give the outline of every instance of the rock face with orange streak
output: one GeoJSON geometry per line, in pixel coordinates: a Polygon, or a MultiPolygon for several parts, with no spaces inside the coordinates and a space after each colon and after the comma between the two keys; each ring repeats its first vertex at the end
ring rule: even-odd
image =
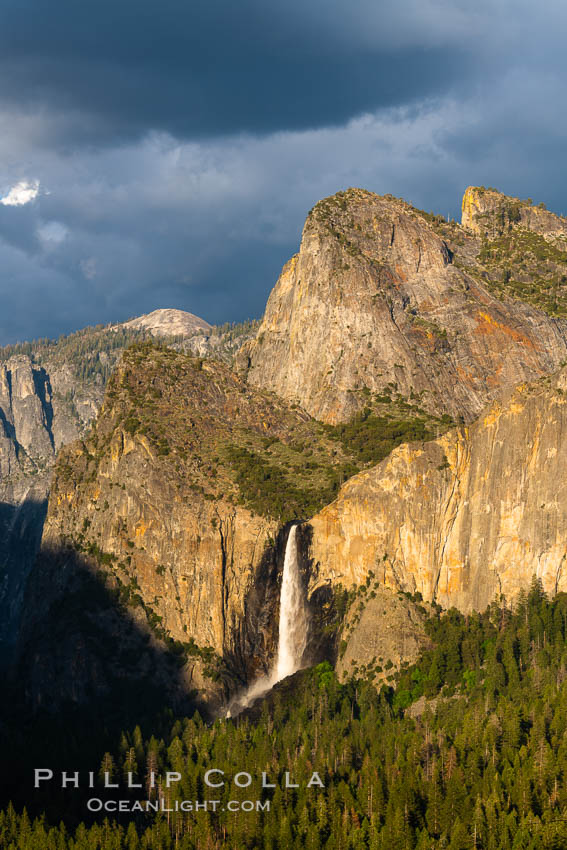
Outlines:
{"type": "Polygon", "coordinates": [[[548,593],[567,591],[567,369],[552,377],[519,387],[489,408],[471,426],[454,429],[431,443],[402,445],[377,466],[352,478],[343,487],[337,499],[311,519],[313,568],[311,590],[328,583],[350,586],[361,584],[371,572],[383,586],[412,592],[419,591],[425,599],[466,611],[480,610],[502,594],[510,601],[537,575],[548,593]]]}
{"type": "MultiPolygon", "coordinates": [[[[307,216],[299,253],[288,262],[269,298],[256,338],[243,346],[238,363],[251,385],[267,388],[303,407],[309,414],[330,424],[348,420],[367,404],[371,395],[395,392],[416,399],[430,412],[449,414],[458,421],[470,422],[502,389],[553,372],[567,357],[567,320],[519,300],[514,289],[502,291],[501,278],[509,279],[509,272],[493,264],[483,265],[481,234],[469,230],[476,217],[468,200],[465,209],[467,227],[444,222],[441,217],[423,213],[400,200],[354,188],[319,202],[307,216]]],[[[566,228],[563,219],[531,207],[518,224],[508,221],[507,228],[539,226],[545,217],[545,230],[566,228]]],[[[536,257],[533,275],[543,273],[536,257]]]]}

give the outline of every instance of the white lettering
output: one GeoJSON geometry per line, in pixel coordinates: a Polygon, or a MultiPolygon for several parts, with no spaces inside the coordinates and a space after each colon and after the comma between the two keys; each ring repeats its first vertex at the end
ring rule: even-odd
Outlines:
{"type": "Polygon", "coordinates": [[[41,781],[49,780],[53,778],[53,772],[49,769],[35,769],[34,772],[35,779],[34,783],[34,787],[38,788],[41,781]]]}
{"type": "Polygon", "coordinates": [[[68,775],[66,772],[62,772],[62,783],[61,787],[64,788],[68,787],[69,784],[72,784],[74,788],[79,788],[79,772],[77,771],[72,774],[68,775]]]}
{"type": "Polygon", "coordinates": [[[132,772],[128,772],[127,777],[128,775],[128,788],[142,788],[142,784],[140,783],[133,783],[132,781],[133,777],[133,773],[132,772]]]}
{"type": "Polygon", "coordinates": [[[211,769],[206,772],[204,778],[205,783],[210,787],[220,787],[224,785],[224,780],[218,783],[214,783],[209,781],[209,777],[214,773],[224,776],[224,771],[217,769],[211,769]]]}
{"type": "Polygon", "coordinates": [[[107,788],[117,788],[119,787],[118,783],[110,783],[110,772],[105,770],[104,775],[104,787],[107,788]]]}

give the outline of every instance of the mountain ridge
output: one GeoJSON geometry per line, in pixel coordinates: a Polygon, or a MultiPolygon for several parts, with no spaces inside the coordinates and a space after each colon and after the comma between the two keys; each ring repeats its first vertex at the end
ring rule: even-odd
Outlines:
{"type": "MultiPolygon", "coordinates": [[[[205,682],[201,655],[193,656],[190,678],[214,703],[239,681],[267,668],[273,649],[281,543],[289,520],[310,520],[300,538],[313,607],[321,616],[317,647],[334,616],[332,598],[344,580],[349,587],[364,582],[379,560],[386,590],[402,590],[470,610],[496,591],[489,580],[467,595],[463,582],[443,595],[432,591],[436,560],[447,546],[437,547],[422,571],[416,551],[444,530],[414,522],[415,547],[402,562],[382,560],[394,547],[380,524],[380,470],[393,468],[388,487],[407,489],[407,502],[422,505],[424,493],[432,504],[443,505],[453,456],[468,447],[467,424],[416,449],[407,439],[440,435],[456,418],[473,424],[477,409],[535,375],[554,371],[567,356],[567,321],[521,300],[491,292],[490,263],[478,260],[487,240],[397,199],[353,189],[320,202],[308,216],[300,254],[288,263],[271,295],[262,324],[245,326],[236,370],[227,362],[206,358],[222,350],[223,334],[200,330],[186,339],[169,338],[172,346],[143,342],[123,354],[117,334],[142,334],[148,331],[105,329],[87,352],[94,364],[94,382],[101,396],[108,373],[114,368],[103,407],[89,431],[59,453],[41,550],[63,552],[68,545],[122,597],[141,600],[140,621],[158,624],[159,639],[216,654],[218,683],[205,682]],[[100,361],[105,334],[114,337],[114,360],[100,361]],[[318,387],[329,351],[341,355],[318,387]],[[402,360],[423,383],[406,383],[402,360]],[[337,551],[351,571],[346,578],[336,566],[337,551]],[[258,638],[251,638],[251,622],[262,622],[258,638]],[[402,446],[378,465],[373,465],[401,442],[402,446]],[[259,575],[259,595],[248,596],[259,575]],[[189,564],[192,582],[181,583],[189,564]]],[[[518,217],[502,218],[499,197],[478,215],[495,217],[500,233],[516,239],[518,217]]],[[[60,560],[39,559],[61,600],[67,591],[57,583],[60,560]]],[[[414,518],[404,516],[404,503],[393,501],[390,512],[407,535],[414,518]]],[[[28,603],[26,646],[33,647],[33,583],[28,603]]],[[[242,337],[227,328],[226,361],[242,337]]],[[[405,614],[410,634],[417,622],[409,605],[405,614]]],[[[543,553],[549,541],[534,536],[543,553]]],[[[518,442],[511,427],[507,442],[518,442]]],[[[335,622],[330,652],[338,636],[335,622]]]]}

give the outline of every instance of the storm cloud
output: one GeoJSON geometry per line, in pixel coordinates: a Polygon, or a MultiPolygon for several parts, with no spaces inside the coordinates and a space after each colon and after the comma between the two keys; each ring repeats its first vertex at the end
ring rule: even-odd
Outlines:
{"type": "Polygon", "coordinates": [[[563,105],[567,73],[563,57],[567,12],[563,3],[547,0],[539,5],[503,0],[466,4],[457,0],[407,0],[398,3],[354,2],[188,2],[25,0],[4,5],[0,19],[0,294],[0,343],[63,332],[101,321],[117,321],[159,307],[179,306],[215,322],[259,316],[282,263],[296,250],[306,212],[319,198],[352,185],[403,196],[417,205],[457,217],[462,190],[470,183],[494,185],[507,192],[541,200],[560,213],[567,209],[563,162],[567,129],[563,105]]]}

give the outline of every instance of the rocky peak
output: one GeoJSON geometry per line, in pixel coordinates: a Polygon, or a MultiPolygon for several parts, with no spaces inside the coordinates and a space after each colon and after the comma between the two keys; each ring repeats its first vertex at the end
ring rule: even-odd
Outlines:
{"type": "Polygon", "coordinates": [[[558,244],[567,250],[567,219],[548,211],[543,203],[534,206],[531,199],[524,200],[504,194],[493,188],[477,187],[470,186],[465,191],[462,202],[462,227],[482,237],[494,238],[515,228],[523,228],[553,240],[558,239],[558,244]]]}
{"type": "Polygon", "coordinates": [[[0,366],[0,418],[3,422],[6,436],[12,437],[15,442],[15,448],[22,447],[31,458],[46,459],[54,455],[54,445],[51,429],[53,414],[51,403],[51,388],[48,377],[42,368],[34,368],[29,357],[25,355],[15,355],[0,366]]]}
{"type": "Polygon", "coordinates": [[[381,265],[385,263],[414,273],[420,270],[441,270],[451,262],[451,253],[445,241],[422,213],[403,200],[390,195],[380,196],[362,189],[352,188],[318,202],[308,215],[303,233],[302,250],[311,248],[310,241],[314,237],[325,242],[330,236],[338,242],[338,246],[353,258],[364,257],[371,263],[381,265]]]}
{"type": "Polygon", "coordinates": [[[243,346],[238,363],[251,385],[268,388],[303,407],[310,415],[330,423],[345,421],[377,399],[397,394],[416,401],[426,410],[469,421],[504,388],[554,371],[567,356],[567,321],[552,319],[538,304],[555,314],[564,315],[563,292],[557,270],[567,255],[554,249],[552,266],[538,243],[533,249],[533,263],[516,281],[502,264],[513,249],[499,245],[481,257],[482,241],[455,223],[446,223],[441,216],[419,211],[402,200],[354,188],[318,202],[306,219],[299,253],[286,264],[270,296],[256,338],[243,346]]]}

